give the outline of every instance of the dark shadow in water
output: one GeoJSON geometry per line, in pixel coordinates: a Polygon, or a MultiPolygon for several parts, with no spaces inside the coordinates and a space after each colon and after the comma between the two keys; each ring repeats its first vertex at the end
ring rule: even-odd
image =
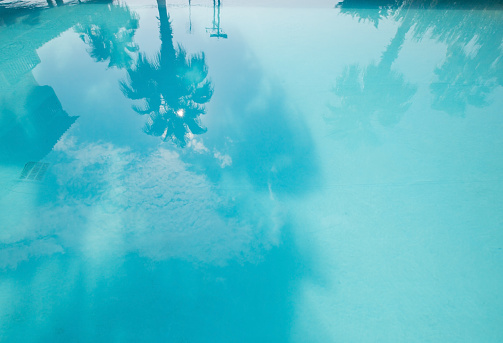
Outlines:
{"type": "Polygon", "coordinates": [[[206,113],[204,105],[210,100],[213,93],[211,82],[207,77],[208,72],[204,54],[188,56],[180,44],[175,48],[173,44],[172,28],[166,8],[165,1],[159,0],[158,4],[160,28],[161,49],[152,60],[148,59],[145,54],[141,53],[135,66],[128,70],[127,80],[121,82],[121,89],[128,98],[142,101],[142,104],[133,107],[137,113],[150,115],[144,129],[147,134],[160,137],[165,141],[170,140],[180,147],[185,147],[191,135],[203,134],[206,130],[200,122],[200,116],[206,113]]]}

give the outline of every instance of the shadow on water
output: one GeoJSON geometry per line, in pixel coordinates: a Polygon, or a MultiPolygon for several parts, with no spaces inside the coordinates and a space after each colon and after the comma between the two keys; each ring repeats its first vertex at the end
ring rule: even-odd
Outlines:
{"type": "Polygon", "coordinates": [[[378,65],[373,64],[367,67],[351,66],[337,79],[334,91],[338,98],[336,104],[331,107],[331,114],[327,116],[327,121],[333,122],[338,136],[358,130],[370,132],[366,137],[374,137],[372,131],[375,126],[372,119],[376,117],[383,126],[396,124],[406,111],[415,92],[416,86],[406,83],[401,75],[391,69],[391,65],[396,58],[405,40],[405,35],[410,34],[417,42],[427,37],[447,46],[447,55],[442,64],[434,70],[436,80],[430,83],[430,91],[433,97],[432,108],[456,116],[464,116],[468,106],[483,108],[490,103],[489,97],[496,87],[503,85],[503,60],[501,56],[501,42],[503,38],[503,27],[500,23],[503,19],[503,1],[374,1],[346,0],[335,6],[343,13],[371,23],[377,28],[381,20],[393,20],[399,23],[395,36],[386,49],[378,65]]]}

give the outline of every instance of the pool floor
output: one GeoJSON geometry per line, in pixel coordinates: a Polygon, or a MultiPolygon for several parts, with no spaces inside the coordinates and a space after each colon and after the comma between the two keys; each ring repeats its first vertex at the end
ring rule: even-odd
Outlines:
{"type": "Polygon", "coordinates": [[[393,1],[376,4],[358,0],[330,1],[202,1],[28,1],[20,2],[0,0],[0,342],[503,342],[503,6],[499,1],[465,2],[393,1]]]}

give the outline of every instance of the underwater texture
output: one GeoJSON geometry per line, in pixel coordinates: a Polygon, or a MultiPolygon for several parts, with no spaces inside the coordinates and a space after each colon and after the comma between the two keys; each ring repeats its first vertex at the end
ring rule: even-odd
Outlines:
{"type": "Polygon", "coordinates": [[[503,338],[503,7],[502,1],[328,1],[238,0],[22,1],[0,0],[0,342],[502,342],[503,338]]]}

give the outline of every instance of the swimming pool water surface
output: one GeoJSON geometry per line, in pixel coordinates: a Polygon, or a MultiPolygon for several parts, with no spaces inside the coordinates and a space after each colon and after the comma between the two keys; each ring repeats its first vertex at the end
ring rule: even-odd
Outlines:
{"type": "Polygon", "coordinates": [[[503,334],[503,5],[498,1],[469,2],[383,1],[378,3],[357,0],[331,1],[206,1],[22,1],[0,0],[0,342],[502,342],[503,334]]]}

